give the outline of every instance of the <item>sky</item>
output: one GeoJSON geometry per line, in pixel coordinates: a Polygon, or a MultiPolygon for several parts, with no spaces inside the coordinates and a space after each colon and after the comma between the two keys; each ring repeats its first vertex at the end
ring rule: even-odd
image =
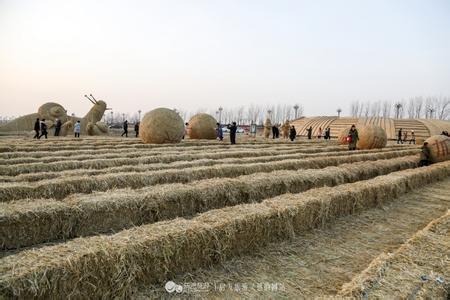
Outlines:
{"type": "Polygon", "coordinates": [[[416,96],[450,96],[450,0],[328,0],[295,1],[281,0],[163,0],[159,1],[73,0],[0,0],[0,115],[22,115],[36,112],[40,105],[49,101],[59,102],[71,113],[82,116],[92,106],[82,95],[91,93],[98,99],[102,99],[115,111],[133,113],[140,109],[145,112],[157,107],[166,107],[192,111],[222,107],[227,108],[253,104],[302,104],[306,116],[335,115],[337,107],[342,107],[344,115],[348,115],[351,101],[398,100],[416,96]]]}

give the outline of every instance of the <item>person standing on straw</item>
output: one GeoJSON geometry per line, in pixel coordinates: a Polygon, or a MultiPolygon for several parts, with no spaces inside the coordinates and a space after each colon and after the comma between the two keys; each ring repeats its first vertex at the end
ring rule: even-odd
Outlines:
{"type": "Polygon", "coordinates": [[[80,137],[81,125],[81,124],[79,120],[75,123],[74,128],[74,130],[75,138],[80,137]]]}
{"type": "Polygon", "coordinates": [[[297,135],[295,127],[292,125],[290,129],[290,131],[289,136],[291,141],[294,141],[296,137],[296,133],[297,135]]]}
{"type": "Polygon", "coordinates": [[[347,137],[349,144],[349,150],[356,150],[357,141],[359,140],[358,132],[355,125],[352,125],[347,137]]]}
{"type": "Polygon", "coordinates": [[[415,137],[415,133],[414,130],[411,130],[411,138],[409,142],[409,144],[413,143],[414,145],[416,141],[415,137]]]}
{"type": "Polygon", "coordinates": [[[45,139],[47,139],[47,134],[48,134],[47,130],[47,126],[45,122],[45,118],[44,120],[43,118],[40,124],[40,127],[41,133],[38,137],[39,140],[42,136],[45,136],[45,139]]]}
{"type": "Polygon", "coordinates": [[[223,141],[223,130],[220,124],[221,123],[216,123],[217,127],[216,128],[216,138],[221,141],[223,141]]]}
{"type": "Polygon", "coordinates": [[[423,146],[421,147],[420,160],[419,165],[420,167],[427,166],[430,164],[430,150],[428,146],[428,142],[424,142],[423,146]]]}
{"type": "Polygon", "coordinates": [[[121,133],[122,138],[124,134],[127,138],[128,136],[128,122],[126,119],[123,123],[123,130],[124,130],[122,134],[121,133]]]}
{"type": "Polygon", "coordinates": [[[62,123],[60,119],[56,119],[55,130],[54,136],[55,134],[55,136],[59,136],[60,131],[62,126],[62,123]]]}
{"type": "Polygon", "coordinates": [[[34,128],[35,134],[33,138],[39,139],[37,138],[39,138],[40,126],[40,122],[39,118],[37,118],[34,124],[34,128]]]}
{"type": "Polygon", "coordinates": [[[230,141],[232,145],[235,144],[236,144],[236,137],[237,127],[236,122],[233,122],[232,125],[228,124],[227,128],[229,129],[230,133],[230,141]]]}
{"type": "Polygon", "coordinates": [[[137,138],[139,135],[139,130],[140,122],[138,122],[140,121],[136,122],[134,128],[136,135],[137,138]]]}
{"type": "Polygon", "coordinates": [[[312,138],[312,126],[310,126],[307,130],[307,135],[309,140],[313,139],[312,138]]]}
{"type": "Polygon", "coordinates": [[[398,135],[397,144],[401,144],[399,143],[403,144],[402,137],[402,128],[400,128],[398,132],[398,135]]]}

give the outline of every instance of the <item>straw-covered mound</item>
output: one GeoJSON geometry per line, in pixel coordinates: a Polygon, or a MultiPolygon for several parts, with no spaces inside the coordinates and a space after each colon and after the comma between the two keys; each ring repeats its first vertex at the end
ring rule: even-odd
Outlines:
{"type": "Polygon", "coordinates": [[[430,159],[433,163],[445,161],[450,159],[450,138],[446,136],[442,135],[436,135],[427,139],[426,142],[428,142],[428,146],[430,150],[430,159]]]}
{"type": "Polygon", "coordinates": [[[174,111],[166,108],[157,108],[145,114],[140,125],[140,138],[146,143],[158,144],[169,143],[178,143],[181,141],[184,134],[184,126],[182,118],[174,111]]]}
{"type": "Polygon", "coordinates": [[[272,124],[270,119],[268,118],[267,118],[264,124],[264,137],[269,139],[270,135],[272,128],[272,124]]]}
{"type": "Polygon", "coordinates": [[[358,132],[359,139],[357,145],[357,149],[367,149],[382,148],[386,147],[387,143],[387,135],[385,130],[379,126],[373,125],[367,125],[365,126],[361,126],[357,128],[358,132]]]}
{"type": "Polygon", "coordinates": [[[200,113],[195,115],[189,120],[188,133],[190,139],[216,139],[216,129],[215,129],[217,122],[215,118],[208,114],[204,113],[200,113]]]}

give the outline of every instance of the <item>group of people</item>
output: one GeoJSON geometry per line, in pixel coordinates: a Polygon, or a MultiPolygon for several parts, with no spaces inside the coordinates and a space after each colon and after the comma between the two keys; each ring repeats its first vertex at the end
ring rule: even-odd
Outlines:
{"type": "MultiPolygon", "coordinates": [[[[326,140],[330,140],[331,138],[331,131],[330,127],[325,128],[325,131],[323,131],[321,127],[319,127],[318,132],[317,138],[320,139],[321,139],[323,135],[323,138],[326,140]]],[[[312,138],[313,129],[311,125],[310,127],[306,129],[307,133],[307,136],[310,141],[312,138]]]]}
{"type": "MultiPolygon", "coordinates": [[[[405,131],[403,131],[403,128],[400,128],[398,132],[397,139],[397,144],[402,144],[407,142],[408,140],[408,133],[405,129],[405,131]]],[[[409,144],[414,144],[416,143],[416,139],[414,130],[411,130],[411,132],[409,140],[409,144]]]]}
{"type": "MultiPolygon", "coordinates": [[[[48,136],[48,125],[46,124],[46,120],[44,117],[41,121],[38,117],[35,122],[34,127],[35,134],[33,138],[40,139],[43,135],[47,140],[48,136]]],[[[55,121],[54,132],[54,136],[59,136],[61,131],[62,125],[62,123],[60,119],[56,119],[55,121]]],[[[74,133],[75,137],[80,137],[81,125],[81,124],[79,120],[74,124],[74,133]]]]}
{"type": "MultiPolygon", "coordinates": [[[[127,138],[128,136],[128,122],[126,119],[123,123],[123,131],[121,135],[123,138],[124,134],[127,138]]],[[[134,125],[135,137],[138,137],[139,135],[140,122],[138,120],[134,125]]]]}

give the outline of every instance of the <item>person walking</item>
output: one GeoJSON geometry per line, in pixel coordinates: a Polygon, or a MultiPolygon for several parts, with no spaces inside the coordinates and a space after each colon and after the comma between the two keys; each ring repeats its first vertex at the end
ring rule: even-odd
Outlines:
{"type": "Polygon", "coordinates": [[[128,122],[126,119],[123,123],[123,130],[124,130],[122,134],[121,133],[122,138],[124,134],[127,138],[128,136],[128,122]]]}
{"type": "Polygon", "coordinates": [[[277,138],[278,139],[280,135],[279,125],[276,125],[275,127],[275,131],[276,135],[275,133],[275,138],[277,138]]]}
{"type": "Polygon", "coordinates": [[[33,138],[39,139],[37,138],[39,138],[40,126],[40,122],[39,118],[37,118],[34,124],[34,128],[35,134],[33,138]]]}
{"type": "Polygon", "coordinates": [[[216,138],[221,141],[223,141],[223,130],[220,124],[221,123],[216,123],[217,127],[216,128],[216,138]]]}
{"type": "Polygon", "coordinates": [[[47,130],[47,126],[45,122],[45,119],[42,119],[41,123],[40,121],[40,129],[41,133],[38,137],[39,140],[42,136],[45,136],[45,139],[49,138],[47,137],[48,133],[47,130]]]}
{"type": "Polygon", "coordinates": [[[236,122],[233,122],[232,125],[228,124],[227,128],[229,129],[230,133],[230,141],[232,145],[235,144],[236,144],[236,135],[237,129],[236,122]]]}
{"type": "Polygon", "coordinates": [[[186,121],[184,129],[184,133],[182,139],[185,139],[185,137],[188,133],[188,129],[189,123],[187,122],[186,121]]]}
{"type": "Polygon", "coordinates": [[[406,143],[408,135],[407,131],[405,130],[403,133],[403,142],[406,143]]]}
{"type": "Polygon", "coordinates": [[[62,123],[60,119],[56,119],[55,130],[54,136],[59,136],[62,125],[62,123]]]}
{"type": "Polygon", "coordinates": [[[352,125],[350,130],[349,131],[347,138],[347,139],[349,143],[349,150],[356,150],[357,141],[359,140],[358,132],[355,125],[352,125]]]}
{"type": "Polygon", "coordinates": [[[318,134],[318,139],[321,139],[322,135],[323,132],[321,127],[319,127],[318,134]]]}
{"type": "Polygon", "coordinates": [[[310,141],[312,138],[312,126],[310,126],[307,130],[308,134],[307,132],[308,138],[310,141]]]}
{"type": "Polygon", "coordinates": [[[79,120],[75,123],[74,128],[74,130],[75,138],[80,137],[81,125],[81,124],[79,120]]]}
{"type": "Polygon", "coordinates": [[[419,165],[420,167],[427,166],[430,164],[430,150],[428,146],[428,142],[424,142],[423,146],[421,147],[420,160],[419,165]]]}
{"type": "Polygon", "coordinates": [[[401,144],[399,143],[403,144],[402,137],[402,128],[400,128],[398,132],[397,144],[401,144]]]}
{"type": "Polygon", "coordinates": [[[414,144],[416,143],[415,134],[414,130],[411,130],[411,138],[409,142],[409,144],[413,143],[414,144]]]}
{"type": "Polygon", "coordinates": [[[140,123],[139,121],[135,123],[134,128],[135,132],[135,136],[138,137],[139,135],[139,131],[140,123]]]}
{"type": "Polygon", "coordinates": [[[277,138],[276,137],[276,126],[275,123],[272,127],[272,131],[273,139],[277,138]]]}
{"type": "Polygon", "coordinates": [[[332,139],[331,138],[331,136],[330,127],[327,127],[325,133],[327,141],[328,140],[332,139]]]}
{"type": "Polygon", "coordinates": [[[296,131],[295,127],[292,125],[290,129],[289,136],[291,141],[294,141],[296,137],[297,134],[296,131]]]}

